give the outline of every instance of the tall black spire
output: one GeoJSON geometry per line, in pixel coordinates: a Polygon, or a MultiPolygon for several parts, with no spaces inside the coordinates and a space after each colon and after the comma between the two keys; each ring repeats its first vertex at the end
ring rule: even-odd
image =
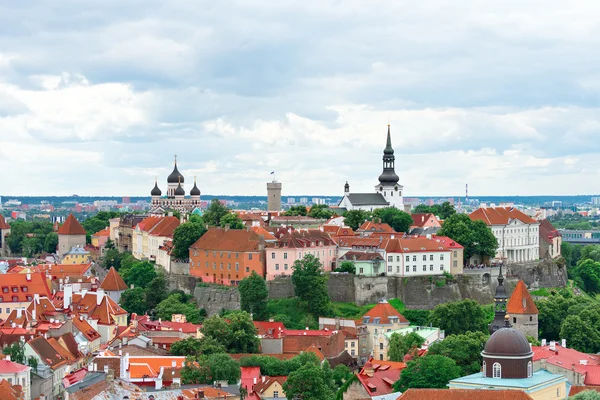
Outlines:
{"type": "Polygon", "coordinates": [[[498,286],[497,286],[494,298],[495,303],[494,310],[495,313],[493,322],[489,325],[489,330],[490,334],[506,326],[506,308],[508,297],[506,293],[506,289],[503,285],[504,278],[502,274],[502,264],[500,264],[499,274],[497,279],[498,281],[498,286]]]}
{"type": "Polygon", "coordinates": [[[177,156],[175,156],[174,167],[173,172],[168,176],[167,181],[169,183],[185,183],[184,178],[182,174],[178,171],[177,164],[177,156]]]}
{"type": "Polygon", "coordinates": [[[398,183],[399,179],[395,172],[395,160],[394,151],[392,147],[391,140],[391,135],[390,126],[388,123],[388,128],[386,146],[383,152],[383,171],[379,178],[379,182],[383,185],[394,185],[398,183]]]}

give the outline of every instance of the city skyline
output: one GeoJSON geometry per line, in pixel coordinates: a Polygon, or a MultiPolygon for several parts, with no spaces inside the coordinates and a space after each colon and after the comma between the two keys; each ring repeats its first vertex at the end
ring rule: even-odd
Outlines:
{"type": "Polygon", "coordinates": [[[545,2],[542,10],[534,1],[479,5],[459,0],[449,7],[437,0],[425,4],[346,1],[281,3],[263,0],[247,6],[240,2],[193,5],[185,1],[106,2],[94,6],[66,0],[52,7],[26,3],[7,4],[0,18],[4,31],[0,43],[0,167],[4,171],[0,191],[14,196],[65,195],[149,196],[156,176],[163,192],[176,153],[188,194],[195,175],[202,194],[264,195],[273,170],[283,186],[282,196],[304,194],[342,197],[346,180],[355,192],[371,192],[381,171],[381,154],[390,122],[398,176],[407,197],[462,196],[467,182],[470,197],[524,195],[571,195],[600,193],[600,111],[598,105],[600,60],[593,50],[598,41],[595,13],[600,5],[592,2],[569,4],[557,0],[545,2]]]}

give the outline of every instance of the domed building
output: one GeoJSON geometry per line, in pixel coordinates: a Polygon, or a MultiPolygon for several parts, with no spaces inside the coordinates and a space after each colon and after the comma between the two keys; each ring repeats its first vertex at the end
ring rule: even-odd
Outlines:
{"type": "Polygon", "coordinates": [[[544,369],[534,370],[533,358],[534,354],[530,343],[522,332],[512,327],[510,316],[506,314],[506,306],[507,298],[503,282],[501,269],[498,277],[499,285],[496,290],[495,301],[495,317],[490,327],[491,336],[486,343],[482,352],[482,367],[481,372],[452,380],[448,385],[450,389],[518,390],[527,393],[532,399],[564,399],[568,396],[567,385],[567,378],[562,375],[553,374],[544,369]]]}
{"type": "Polygon", "coordinates": [[[158,185],[158,181],[155,181],[155,185],[151,192],[151,208],[150,213],[153,214],[163,215],[170,210],[175,210],[185,214],[189,214],[200,206],[200,197],[201,193],[194,177],[194,185],[187,198],[184,187],[185,179],[183,175],[178,171],[177,160],[175,157],[174,169],[167,178],[167,189],[166,196],[163,196],[161,190],[158,185]]]}

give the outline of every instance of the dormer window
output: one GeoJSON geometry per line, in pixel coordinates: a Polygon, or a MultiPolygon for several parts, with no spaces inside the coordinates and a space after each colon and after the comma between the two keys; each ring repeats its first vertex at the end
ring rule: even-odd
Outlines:
{"type": "Polygon", "coordinates": [[[368,323],[370,322],[370,318],[369,316],[365,316],[364,318],[363,316],[363,323],[367,324],[368,323]]]}
{"type": "Polygon", "coordinates": [[[14,293],[18,293],[18,287],[14,286],[13,288],[12,286],[12,292],[14,293]]]}
{"type": "Polygon", "coordinates": [[[380,319],[379,317],[375,317],[373,320],[374,325],[375,324],[379,324],[380,323],[380,319]]]}
{"type": "Polygon", "coordinates": [[[21,289],[22,292],[26,292],[28,291],[28,287],[26,286],[22,286],[21,289]]]}
{"type": "Polygon", "coordinates": [[[2,289],[3,293],[7,293],[9,292],[9,288],[7,287],[2,287],[2,289]]]}
{"type": "Polygon", "coordinates": [[[17,302],[18,300],[18,296],[12,296],[12,300],[13,302],[17,302]]]}

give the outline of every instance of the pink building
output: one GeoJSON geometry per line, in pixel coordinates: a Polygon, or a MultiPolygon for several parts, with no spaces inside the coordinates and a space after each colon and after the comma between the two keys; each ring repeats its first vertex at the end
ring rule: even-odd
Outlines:
{"type": "Polygon", "coordinates": [[[336,244],[328,234],[319,229],[306,229],[296,230],[289,227],[287,228],[280,228],[275,234],[277,240],[266,248],[266,280],[273,280],[276,276],[283,275],[291,275],[293,271],[292,267],[296,260],[300,260],[309,253],[320,259],[323,266],[324,271],[330,271],[336,268],[337,252],[336,244]]]}

